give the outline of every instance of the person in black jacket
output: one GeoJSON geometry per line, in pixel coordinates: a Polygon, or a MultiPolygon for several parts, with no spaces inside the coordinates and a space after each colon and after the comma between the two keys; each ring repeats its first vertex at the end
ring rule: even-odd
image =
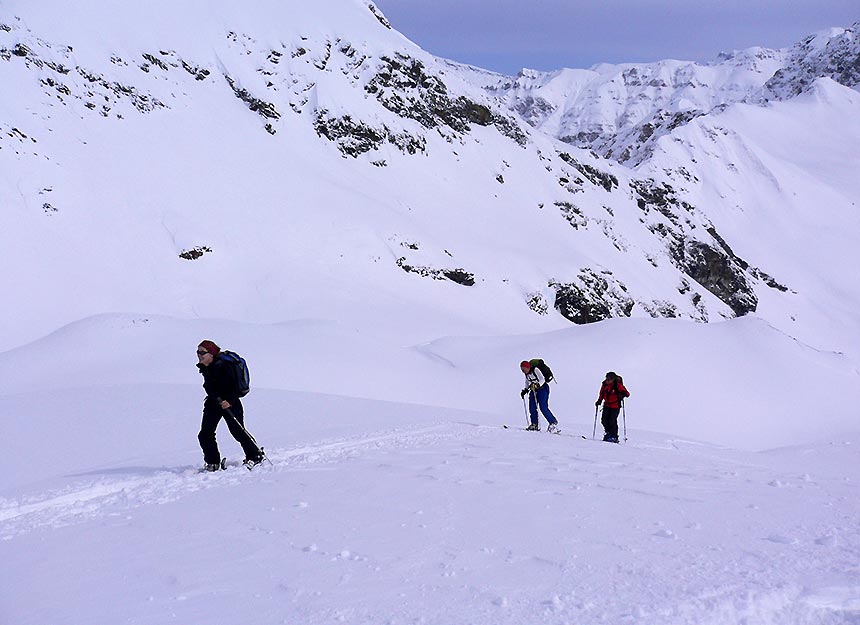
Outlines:
{"type": "Polygon", "coordinates": [[[238,382],[231,366],[220,358],[220,347],[211,340],[204,340],[197,346],[198,368],[204,379],[203,386],[207,395],[204,403],[201,427],[198,438],[204,457],[204,470],[215,471],[223,467],[215,435],[217,426],[221,419],[225,418],[231,435],[240,443],[245,454],[244,464],[250,468],[262,462],[264,456],[262,450],[244,427],[244,414],[243,407],[238,395],[238,382]]]}

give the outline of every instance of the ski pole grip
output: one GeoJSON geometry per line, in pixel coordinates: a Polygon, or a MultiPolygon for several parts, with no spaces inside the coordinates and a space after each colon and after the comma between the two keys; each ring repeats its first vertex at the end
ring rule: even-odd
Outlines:
{"type": "MultiPolygon", "coordinates": [[[[235,419],[231,409],[230,408],[224,409],[222,408],[230,417],[235,419]]],[[[222,401],[223,401],[221,397],[216,397],[215,400],[219,406],[219,408],[222,401]]]]}

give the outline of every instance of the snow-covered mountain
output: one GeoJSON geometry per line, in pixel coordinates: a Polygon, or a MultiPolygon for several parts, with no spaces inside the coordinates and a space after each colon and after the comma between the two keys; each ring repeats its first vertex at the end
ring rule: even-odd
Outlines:
{"type": "Polygon", "coordinates": [[[720,54],[715,61],[707,64],[670,60],[646,64],[598,65],[588,70],[561,69],[555,72],[540,72],[524,69],[514,78],[490,75],[479,77],[489,92],[496,94],[531,125],[569,144],[594,150],[605,157],[635,166],[648,159],[659,139],[700,116],[718,112],[735,103],[752,102],[763,105],[770,101],[790,99],[810,89],[817,79],[828,78],[855,90],[860,83],[857,60],[860,55],[860,21],[850,28],[837,28],[811,35],[791,48],[778,50],[757,47],[720,54]]]}
{"type": "Polygon", "coordinates": [[[531,125],[569,144],[593,150],[604,157],[636,166],[650,155],[650,149],[658,138],[702,115],[736,102],[743,101],[758,91],[785,63],[786,51],[752,48],[719,57],[718,61],[709,65],[673,60],[646,64],[598,65],[590,69],[564,69],[553,72],[522,71],[514,78],[499,77],[485,83],[488,91],[497,95],[531,125]]]}
{"type": "MultiPolygon", "coordinates": [[[[784,284],[763,275],[764,282],[777,289],[787,285],[792,297],[771,299],[772,292],[756,288],[756,294],[770,302],[764,316],[795,336],[809,338],[829,326],[828,346],[853,349],[857,332],[857,281],[837,268],[856,266],[857,202],[860,192],[854,172],[860,160],[857,125],[860,51],[860,24],[816,33],[784,51],[755,48],[723,54],[708,65],[670,60],[649,64],[599,65],[587,70],[561,70],[547,74],[524,69],[515,79],[476,72],[474,78],[532,126],[569,143],[634,167],[636,174],[662,180],[709,220],[738,257],[783,277],[784,284]],[[798,323],[813,309],[827,309],[828,322],[798,323]],[[809,232],[816,232],[817,242],[810,241],[809,232]],[[835,230],[826,224],[841,224],[835,230]]],[[[760,298],[758,315],[765,306],[760,298]]]]}
{"type": "MultiPolygon", "coordinates": [[[[459,316],[462,329],[539,330],[621,316],[664,316],[707,321],[751,313],[766,299],[793,316],[808,277],[773,271],[782,259],[762,254],[754,260],[737,251],[759,237],[726,236],[711,215],[715,207],[687,189],[696,178],[690,161],[641,174],[529,128],[485,90],[473,71],[433,58],[399,35],[372,4],[349,1],[332,8],[261,2],[252,12],[228,6],[158,3],[94,19],[60,1],[35,5],[6,1],[0,31],[0,70],[5,84],[17,85],[3,96],[2,160],[3,244],[13,265],[4,275],[5,291],[23,295],[4,315],[2,344],[10,348],[75,319],[112,310],[141,310],[178,316],[213,316],[269,322],[295,316],[324,317],[332,310],[388,310],[393,318],[419,318],[436,308],[446,320],[459,316]],[[70,282],[77,288],[62,306],[44,305],[70,282]]],[[[747,51],[708,69],[678,62],[582,72],[615,90],[632,125],[636,101],[647,88],[666,93],[644,106],[674,115],[691,103],[710,110],[764,84],[787,55],[747,51]],[[636,87],[626,95],[613,87],[620,80],[636,87]]],[[[618,118],[600,87],[588,91],[589,111],[574,108],[583,119],[618,118]]],[[[573,71],[561,73],[564,89],[585,90],[573,71]]],[[[812,140],[806,150],[830,149],[812,140]]]]}
{"type": "Polygon", "coordinates": [[[857,60],[860,55],[860,22],[856,22],[851,28],[837,28],[811,35],[786,51],[785,63],[765,84],[764,100],[773,99],[784,100],[792,98],[808,90],[818,78],[828,78],[840,84],[857,90],[860,85],[860,67],[857,60]]]}

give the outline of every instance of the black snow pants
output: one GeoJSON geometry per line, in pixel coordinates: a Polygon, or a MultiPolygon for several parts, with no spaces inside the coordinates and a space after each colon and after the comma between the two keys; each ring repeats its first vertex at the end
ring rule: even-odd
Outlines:
{"type": "Polygon", "coordinates": [[[620,412],[620,408],[609,408],[604,405],[602,412],[601,421],[606,435],[618,439],[618,417],[620,412]]]}
{"type": "Polygon", "coordinates": [[[221,406],[216,400],[207,398],[204,405],[201,427],[198,437],[199,442],[204,454],[204,462],[208,464],[217,464],[222,460],[215,436],[217,426],[223,417],[226,421],[230,432],[234,439],[240,443],[245,454],[246,459],[259,457],[260,451],[251,437],[244,428],[244,413],[242,403],[238,400],[234,400],[231,404],[230,412],[232,417],[221,406]]]}

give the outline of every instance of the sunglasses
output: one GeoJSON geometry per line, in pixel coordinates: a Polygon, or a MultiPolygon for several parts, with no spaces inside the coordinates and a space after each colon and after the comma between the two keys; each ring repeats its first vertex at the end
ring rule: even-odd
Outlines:
{"type": "Polygon", "coordinates": [[[209,352],[205,350],[197,350],[196,353],[198,356],[202,356],[208,354],[209,352]]]}

